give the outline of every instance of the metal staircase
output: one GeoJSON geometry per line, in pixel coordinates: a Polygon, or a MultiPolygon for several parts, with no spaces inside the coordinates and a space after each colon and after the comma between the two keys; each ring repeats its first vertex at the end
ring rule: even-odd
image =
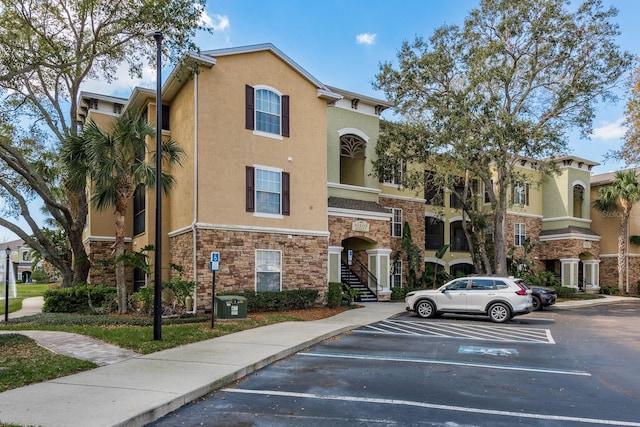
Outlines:
{"type": "Polygon", "coordinates": [[[356,273],[345,263],[341,263],[341,281],[350,288],[354,289],[358,292],[358,296],[356,297],[356,301],[361,302],[374,302],[378,301],[377,296],[367,285],[368,284],[363,283],[356,273]]]}

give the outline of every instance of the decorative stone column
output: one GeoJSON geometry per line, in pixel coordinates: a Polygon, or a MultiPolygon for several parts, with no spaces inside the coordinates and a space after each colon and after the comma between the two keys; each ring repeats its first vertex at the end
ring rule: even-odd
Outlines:
{"type": "Polygon", "coordinates": [[[329,282],[341,282],[341,254],[344,249],[342,246],[329,246],[328,251],[328,258],[329,256],[328,265],[328,273],[327,275],[329,282]]]}
{"type": "MultiPolygon", "coordinates": [[[[378,282],[377,292],[379,301],[389,301],[391,298],[391,292],[389,283],[390,259],[391,249],[375,249],[366,251],[368,256],[368,267],[370,272],[374,275],[378,282]]],[[[373,283],[368,283],[369,287],[373,289],[373,283]]]]}
{"type": "Polygon", "coordinates": [[[570,287],[578,289],[578,268],[580,260],[578,259],[568,258],[570,259],[560,259],[561,265],[561,281],[562,286],[570,287]]]}
{"type": "Polygon", "coordinates": [[[583,260],[583,276],[586,283],[585,291],[591,293],[598,293],[600,288],[599,283],[599,268],[600,260],[583,260]]]}

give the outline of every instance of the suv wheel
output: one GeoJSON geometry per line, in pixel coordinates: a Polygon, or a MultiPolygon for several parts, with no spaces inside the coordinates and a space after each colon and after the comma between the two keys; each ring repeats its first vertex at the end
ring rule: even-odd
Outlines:
{"type": "Polygon", "coordinates": [[[489,317],[492,322],[498,323],[502,323],[506,322],[511,319],[511,313],[509,308],[506,304],[502,303],[496,303],[491,305],[488,311],[489,317]]]}
{"type": "Polygon", "coordinates": [[[433,303],[427,300],[422,300],[417,303],[415,307],[415,311],[418,316],[422,318],[431,318],[435,316],[436,311],[433,303]]]}
{"type": "Polygon", "coordinates": [[[532,301],[533,309],[534,311],[538,311],[543,309],[540,298],[534,295],[533,297],[532,295],[532,301]]]}

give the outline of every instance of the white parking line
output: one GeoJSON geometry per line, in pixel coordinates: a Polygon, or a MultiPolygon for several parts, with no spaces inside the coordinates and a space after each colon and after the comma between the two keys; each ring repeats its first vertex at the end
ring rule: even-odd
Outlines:
{"type": "Polygon", "coordinates": [[[229,393],[250,394],[256,395],[273,396],[322,400],[332,400],[365,403],[397,405],[424,408],[447,411],[452,411],[488,415],[493,415],[518,418],[524,418],[540,420],[558,421],[623,426],[640,427],[640,422],[625,421],[556,415],[506,411],[438,404],[396,399],[368,398],[364,397],[337,395],[324,395],[309,393],[303,393],[289,392],[277,390],[254,390],[225,388],[220,391],[229,393]]]}
{"type": "Polygon", "coordinates": [[[430,359],[380,356],[364,354],[351,354],[324,352],[300,352],[295,355],[306,356],[333,358],[363,360],[390,361],[398,362],[417,363],[440,365],[449,365],[467,367],[474,367],[492,369],[515,371],[521,371],[552,374],[582,376],[591,376],[589,372],[574,370],[566,370],[554,368],[546,368],[532,367],[517,365],[491,364],[430,359]]]}
{"type": "Polygon", "coordinates": [[[520,342],[556,344],[549,329],[532,328],[505,326],[487,326],[479,324],[472,325],[463,323],[432,322],[397,320],[384,320],[352,331],[358,333],[379,333],[392,335],[433,336],[448,338],[494,340],[504,342],[520,342]]]}

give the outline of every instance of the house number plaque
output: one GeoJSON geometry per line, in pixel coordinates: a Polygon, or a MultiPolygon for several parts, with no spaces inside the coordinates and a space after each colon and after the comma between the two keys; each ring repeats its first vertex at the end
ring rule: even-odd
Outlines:
{"type": "Polygon", "coordinates": [[[360,220],[352,222],[352,231],[367,232],[369,232],[370,228],[370,226],[368,222],[360,220]]]}

